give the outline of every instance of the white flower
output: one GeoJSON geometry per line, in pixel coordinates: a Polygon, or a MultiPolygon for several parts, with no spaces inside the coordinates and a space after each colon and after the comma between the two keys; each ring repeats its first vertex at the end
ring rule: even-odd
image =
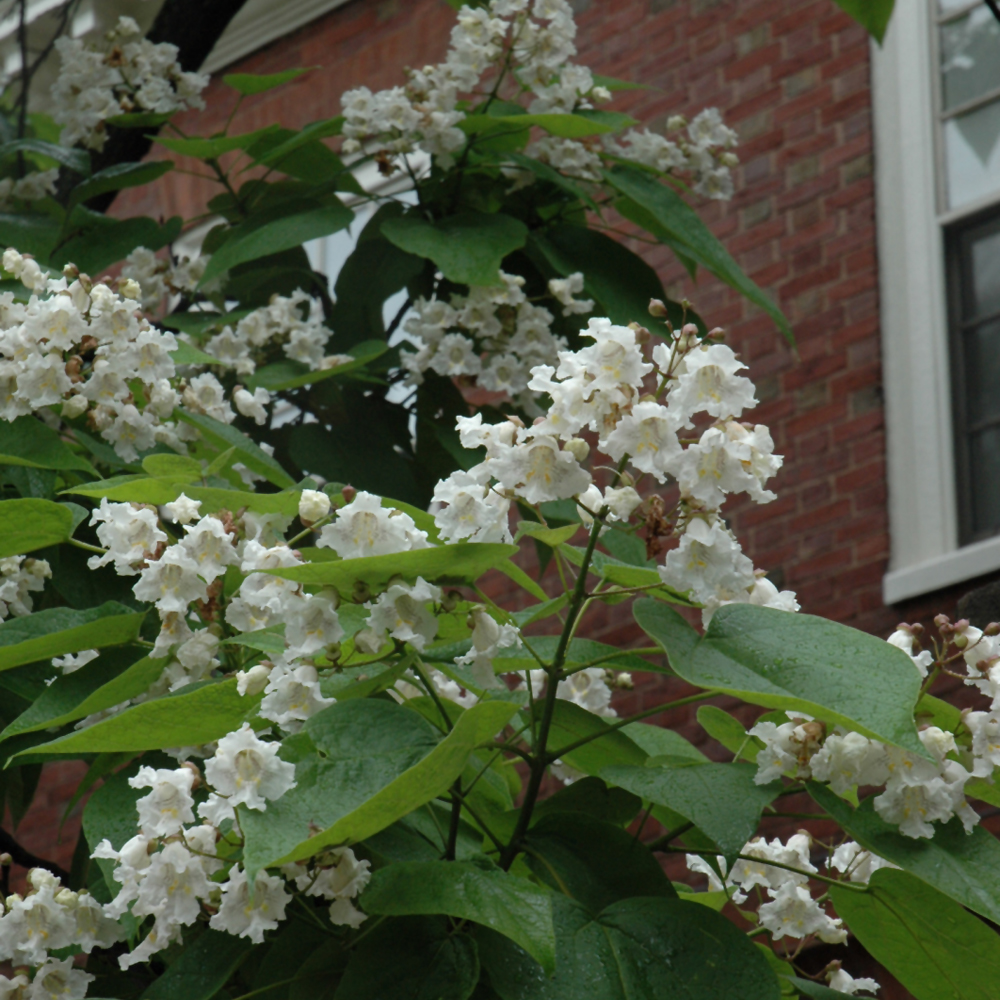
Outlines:
{"type": "Polygon", "coordinates": [[[277,755],[280,748],[280,743],[260,741],[247,722],[237,731],[229,734],[220,740],[214,756],[205,763],[205,778],[217,794],[228,797],[230,806],[244,804],[253,809],[264,810],[268,800],[275,801],[296,785],[294,765],[281,760],[277,755]]]}
{"type": "Polygon", "coordinates": [[[160,611],[185,613],[193,601],[207,599],[206,584],[198,577],[199,565],[182,545],[172,545],[158,559],[151,561],[141,572],[139,580],[132,589],[137,599],[152,602],[160,611]]]}
{"type": "Polygon", "coordinates": [[[24,964],[39,965],[46,961],[49,951],[64,948],[72,943],[72,934],[75,924],[66,909],[56,901],[55,893],[60,881],[45,872],[48,877],[44,882],[36,878],[37,885],[32,886],[34,890],[23,898],[15,895],[7,898],[7,909],[0,920],[0,955],[18,965],[24,964]]]}
{"type": "Polygon", "coordinates": [[[435,523],[443,541],[457,541],[463,539],[479,542],[510,542],[512,538],[508,524],[510,501],[501,493],[481,481],[483,477],[474,471],[457,470],[447,478],[438,482],[433,493],[433,503],[447,505],[435,513],[435,523]]]}
{"type": "Polygon", "coordinates": [[[329,908],[329,917],[332,924],[336,926],[348,926],[353,929],[357,929],[367,918],[366,914],[357,908],[347,899],[336,899],[329,908]]]}
{"type": "Polygon", "coordinates": [[[559,278],[549,279],[548,288],[550,292],[563,307],[563,316],[593,311],[595,301],[587,299],[575,299],[574,295],[579,295],[584,289],[584,277],[582,273],[576,272],[565,278],[559,278]]]}
{"type": "Polygon", "coordinates": [[[849,995],[857,995],[859,990],[863,990],[867,993],[877,993],[881,987],[876,981],[868,977],[855,978],[842,969],[836,969],[829,977],[829,989],[849,995]]]}
{"type": "Polygon", "coordinates": [[[430,601],[438,602],[441,597],[441,589],[427,582],[420,576],[413,585],[402,583],[392,585],[373,603],[369,602],[364,605],[372,610],[367,625],[380,644],[387,632],[393,638],[410,643],[418,650],[423,650],[428,642],[436,636],[438,625],[437,620],[427,606],[430,601]]]}
{"type": "Polygon", "coordinates": [[[617,488],[608,487],[605,491],[604,502],[609,508],[609,520],[628,521],[634,511],[642,502],[641,497],[631,485],[617,488]]]}
{"type": "Polygon", "coordinates": [[[637,403],[629,414],[625,415],[601,444],[601,449],[617,462],[627,454],[630,462],[636,469],[652,474],[659,482],[664,483],[668,475],[676,474],[676,462],[682,451],[676,432],[676,422],[668,409],[655,401],[637,403]]]}
{"type": "Polygon", "coordinates": [[[493,668],[493,660],[499,649],[521,645],[520,633],[516,627],[508,624],[499,624],[487,611],[484,607],[478,606],[471,610],[470,615],[473,621],[472,640],[473,646],[469,653],[455,658],[456,665],[470,666],[476,683],[481,687],[488,688],[499,687],[493,668]]]}
{"type": "Polygon", "coordinates": [[[819,742],[822,736],[822,726],[812,721],[810,717],[801,717],[801,713],[789,713],[790,722],[777,725],[772,722],[760,722],[750,729],[748,735],[761,739],[766,744],[759,752],[757,758],[758,771],[755,777],[755,784],[766,784],[785,775],[796,777],[810,777],[810,759],[819,748],[819,742]]]}
{"type": "Polygon", "coordinates": [[[680,426],[693,427],[691,416],[704,411],[717,418],[734,418],[756,405],[753,382],[735,373],[747,367],[737,359],[731,348],[722,344],[701,345],[686,355],[678,376],[668,392],[668,406],[680,426]]]}
{"type": "Polygon", "coordinates": [[[308,657],[339,641],[345,635],[336,612],[336,605],[329,595],[319,594],[310,596],[304,600],[295,602],[286,613],[286,630],[285,634],[290,658],[308,657]]]}
{"type": "Polygon", "coordinates": [[[208,514],[193,526],[185,525],[186,534],[180,545],[198,567],[198,575],[209,584],[223,574],[227,566],[234,565],[240,561],[234,543],[236,538],[227,531],[225,526],[219,518],[208,514]]]}
{"type": "Polygon", "coordinates": [[[605,668],[600,667],[593,667],[575,671],[567,678],[558,682],[556,697],[573,702],[586,710],[603,717],[614,717],[618,714],[610,705],[611,691],[607,684],[605,668]]]}
{"type": "Polygon", "coordinates": [[[257,664],[245,671],[239,671],[236,676],[238,693],[242,696],[253,695],[262,692],[265,688],[272,669],[271,665],[257,664]]]}
{"type": "Polygon", "coordinates": [[[827,943],[844,943],[847,938],[847,930],[843,928],[841,920],[832,918],[810,895],[808,888],[789,882],[777,889],[772,900],[760,906],[758,913],[761,925],[768,929],[776,941],[784,937],[801,938],[814,934],[827,943]]]}
{"type": "Polygon", "coordinates": [[[841,872],[849,874],[850,881],[860,883],[867,883],[870,879],[873,872],[882,868],[899,868],[896,865],[862,848],[855,841],[847,841],[839,846],[834,852],[830,861],[831,866],[841,872]]]}
{"type": "Polygon", "coordinates": [[[308,718],[334,703],[334,699],[326,698],[321,695],[316,669],[308,664],[292,667],[279,663],[271,670],[259,712],[260,716],[273,722],[290,732],[297,732],[308,718]]]}
{"type": "MultiPolygon", "coordinates": [[[[747,843],[740,852],[743,856],[735,862],[727,880],[728,885],[739,885],[743,895],[755,886],[775,891],[788,884],[803,886],[808,885],[808,875],[816,873],[817,869],[811,864],[809,856],[811,841],[807,834],[795,834],[784,844],[777,838],[768,843],[764,838],[756,838],[747,843]],[[791,867],[794,871],[768,864],[770,860],[791,867]]],[[[743,902],[744,896],[736,902],[743,902]]]]}
{"type": "Polygon", "coordinates": [[[275,930],[284,918],[285,910],[292,897],[286,891],[284,881],[263,871],[256,874],[252,901],[245,871],[237,865],[233,866],[228,881],[221,886],[222,901],[218,912],[210,918],[209,927],[242,937],[246,937],[256,944],[263,942],[265,930],[275,930]]]}
{"type": "Polygon", "coordinates": [[[88,568],[95,569],[113,562],[117,574],[125,576],[138,574],[136,566],[157,551],[158,544],[167,542],[167,535],[159,527],[156,512],[148,508],[140,508],[128,503],[113,503],[102,497],[99,507],[92,512],[89,524],[97,526],[97,538],[108,550],[105,555],[91,557],[88,561],[88,568]]]}
{"type": "Polygon", "coordinates": [[[514,446],[502,457],[490,460],[490,470],[502,486],[513,490],[530,504],[572,497],[586,490],[591,481],[590,474],[582,468],[572,454],[559,448],[558,440],[549,436],[538,436],[514,446]]]}
{"type": "Polygon", "coordinates": [[[821,781],[827,781],[836,793],[842,795],[854,786],[879,785],[885,782],[889,775],[888,762],[884,746],[855,732],[849,732],[842,735],[834,733],[827,737],[822,747],[810,759],[811,776],[821,781]]]}
{"type": "Polygon", "coordinates": [[[797,612],[799,608],[795,593],[787,590],[779,592],[773,583],[763,576],[758,574],[749,595],[749,603],[753,605],[791,612],[797,612]]]}
{"type": "Polygon", "coordinates": [[[60,961],[50,959],[36,971],[26,1000],[83,1000],[87,992],[88,984],[94,980],[94,976],[74,967],[72,958],[67,958],[60,961]]]}
{"type": "Polygon", "coordinates": [[[163,513],[171,521],[184,525],[188,524],[199,516],[199,511],[202,501],[196,501],[189,498],[182,492],[175,501],[163,505],[163,513]]]}
{"type": "Polygon", "coordinates": [[[174,770],[158,769],[143,765],[136,775],[129,779],[129,785],[134,788],[151,788],[150,792],[137,800],[136,804],[139,814],[139,822],[142,833],[148,837],[167,837],[179,832],[185,824],[194,822],[192,788],[195,774],[188,767],[174,770]]]}
{"type": "Polygon", "coordinates": [[[382,508],[380,497],[359,490],[353,500],[339,510],[335,521],[323,528],[317,543],[320,547],[333,548],[341,558],[348,559],[374,555],[385,555],[428,547],[426,533],[417,529],[409,515],[392,508],[382,508]]]}
{"type": "Polygon", "coordinates": [[[75,654],[71,654],[61,657],[56,657],[52,659],[52,666],[61,670],[64,675],[72,673],[99,657],[99,651],[96,649],[88,649],[75,654]]]}
{"type": "Polygon", "coordinates": [[[299,864],[286,865],[282,869],[283,874],[294,880],[298,889],[309,896],[317,896],[328,900],[353,898],[364,889],[370,879],[370,861],[358,860],[350,847],[335,848],[324,854],[321,867],[313,870],[299,864]]]}
{"type": "Polygon", "coordinates": [[[928,650],[922,650],[918,653],[914,652],[916,641],[911,630],[899,628],[888,637],[887,641],[907,654],[920,673],[921,677],[926,678],[930,667],[933,663],[933,653],[928,650]]]}
{"type": "Polygon", "coordinates": [[[331,502],[328,495],[320,491],[306,489],[301,492],[298,508],[298,514],[303,523],[312,524],[322,519],[330,512],[331,502]]]}
{"type": "Polygon", "coordinates": [[[252,418],[257,425],[261,426],[267,423],[268,418],[267,407],[271,401],[271,395],[266,389],[259,387],[252,393],[242,387],[234,391],[232,398],[238,412],[245,417],[252,418]]]}
{"type": "Polygon", "coordinates": [[[30,982],[27,976],[20,974],[11,979],[6,976],[0,975],[0,1000],[19,1000],[25,995],[24,990],[30,987],[30,982]]]}

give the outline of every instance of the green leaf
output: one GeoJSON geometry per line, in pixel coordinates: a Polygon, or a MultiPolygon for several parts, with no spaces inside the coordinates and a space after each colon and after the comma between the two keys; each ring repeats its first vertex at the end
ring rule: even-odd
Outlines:
{"type": "Polygon", "coordinates": [[[509,874],[487,860],[477,861],[451,861],[407,862],[392,864],[374,873],[363,897],[363,908],[370,914],[395,916],[442,915],[471,921],[490,928],[516,942],[547,970],[553,972],[555,961],[555,943],[550,896],[525,879],[509,874]]]}
{"type": "MultiPolygon", "coordinates": [[[[0,212],[0,245],[18,248],[22,253],[29,253],[36,257],[40,263],[46,262],[60,238],[62,227],[54,217],[37,213],[0,212]]],[[[18,295],[23,287],[18,281],[18,295]]]]}
{"type": "MultiPolygon", "coordinates": [[[[631,651],[592,640],[578,638],[570,641],[566,651],[565,665],[570,668],[599,665],[618,670],[657,671],[657,667],[631,651]]],[[[537,661],[523,649],[509,647],[498,652],[495,658],[496,670],[505,672],[537,668],[537,661]]],[[[551,662],[555,655],[559,642],[559,636],[527,636],[527,640],[543,661],[551,662]]]]}
{"type": "Polygon", "coordinates": [[[116,650],[105,653],[97,659],[68,675],[58,677],[29,708],[8,725],[0,734],[0,740],[24,733],[59,727],[120,704],[146,692],[160,676],[169,662],[169,658],[155,659],[144,657],[137,659],[133,649],[116,650]]]}
{"type": "Polygon", "coordinates": [[[604,768],[614,765],[627,765],[642,766],[649,755],[619,729],[612,729],[606,721],[574,703],[558,699],[554,705],[553,719],[547,744],[551,752],[557,752],[561,748],[577,741],[601,733],[600,737],[567,754],[562,754],[562,759],[571,766],[588,774],[599,776],[604,768]]]}
{"type": "Polygon", "coordinates": [[[788,983],[793,984],[801,994],[814,1000],[842,1000],[845,993],[831,989],[827,986],[791,975],[783,975],[779,973],[788,983]]]}
{"type": "MultiPolygon", "coordinates": [[[[787,320],[775,304],[741,269],[692,208],[671,188],[646,172],[627,166],[620,165],[604,172],[606,180],[626,197],[617,207],[620,212],[630,218],[629,203],[633,203],[652,215],[663,234],[679,244],[688,256],[770,315],[789,343],[794,346],[794,337],[787,320]]],[[[654,231],[653,236],[661,236],[660,231],[654,231]]]]}
{"type": "Polygon", "coordinates": [[[881,45],[894,8],[894,0],[833,0],[856,21],[881,45]]]}
{"type": "Polygon", "coordinates": [[[731,863],[757,830],[763,809],[775,799],[783,787],[780,781],[761,786],[754,783],[755,765],[742,763],[691,763],[684,766],[611,766],[601,772],[603,779],[645,799],[666,807],[688,819],[716,844],[731,863]]]}
{"type": "MultiPolygon", "coordinates": [[[[526,114],[504,116],[482,115],[468,116],[457,125],[468,134],[491,130],[498,123],[508,126],[514,131],[527,130],[537,126],[555,137],[575,139],[611,132],[618,130],[618,119],[614,119],[615,124],[579,114],[553,113],[526,114]]],[[[635,124],[635,119],[628,119],[628,123],[635,124]]]]}
{"type": "Polygon", "coordinates": [[[69,488],[61,493],[94,498],[106,498],[110,500],[162,505],[175,499],[180,492],[187,489],[190,481],[187,476],[164,476],[152,477],[140,475],[125,475],[69,488]]]}
{"type": "Polygon", "coordinates": [[[79,204],[73,211],[71,221],[74,235],[52,252],[49,263],[58,267],[74,262],[83,272],[95,275],[123,259],[139,245],[155,251],[173,242],[180,236],[182,221],[180,217],[173,217],[162,224],[151,218],[137,217],[120,220],[91,211],[79,204]]]}
{"type": "Polygon", "coordinates": [[[90,173],[90,155],[86,150],[64,146],[31,138],[23,138],[4,143],[0,148],[0,159],[5,159],[19,152],[32,153],[48,158],[80,174],[86,175],[90,173]]]}
{"type": "Polygon", "coordinates": [[[201,365],[229,367],[229,363],[218,359],[201,350],[186,340],[177,339],[177,346],[171,355],[176,365],[201,365]]]}
{"type": "Polygon", "coordinates": [[[606,907],[621,900],[639,897],[657,897],[676,898],[676,894],[659,863],[648,849],[620,827],[583,813],[569,812],[550,812],[531,827],[523,847],[528,865],[539,880],[559,893],[567,895],[582,905],[596,917],[606,907]]]}
{"type": "Polygon", "coordinates": [[[715,706],[706,705],[698,708],[697,719],[704,730],[734,755],[739,753],[742,758],[752,763],[756,761],[759,750],[763,747],[763,743],[755,737],[749,737],[742,723],[723,710],[715,706]]]}
{"type": "Polygon", "coordinates": [[[555,528],[549,528],[539,522],[523,520],[519,524],[515,542],[527,535],[553,548],[571,539],[580,529],[582,525],[577,523],[555,528]]]}
{"type": "Polygon", "coordinates": [[[184,688],[170,696],[143,702],[87,728],[22,752],[34,754],[76,754],[150,750],[210,743],[239,728],[243,722],[251,718],[262,695],[241,697],[237,691],[235,677],[220,682],[197,685],[189,692],[184,688]]]}
{"type": "Polygon", "coordinates": [[[898,828],[882,820],[874,811],[872,798],[865,799],[856,810],[824,785],[810,781],[808,788],[811,796],[862,847],[895,864],[956,901],[996,923],[1000,923],[1000,842],[979,825],[968,835],[957,817],[946,824],[935,824],[935,837],[915,839],[899,833],[898,828]]]}
{"type": "Polygon", "coordinates": [[[502,544],[464,543],[413,550],[390,555],[311,563],[300,566],[268,571],[275,575],[307,584],[334,587],[344,595],[350,595],[356,582],[365,584],[373,590],[383,588],[395,575],[412,582],[419,576],[431,582],[454,583],[472,582],[518,550],[516,546],[502,544]]]}
{"type": "Polygon", "coordinates": [[[561,224],[532,233],[528,246],[562,277],[580,271],[584,276],[585,293],[600,305],[600,315],[606,315],[618,324],[625,325],[634,321],[662,334],[667,333],[665,324],[649,315],[648,307],[651,299],[655,298],[665,302],[669,311],[669,318],[676,328],[689,321],[704,326],[697,315],[689,311],[686,316],[680,306],[670,302],[659,277],[650,265],[622,244],[603,233],[577,225],[561,224]]]}
{"type": "Polygon", "coordinates": [[[64,542],[70,538],[77,523],[71,508],[76,505],[62,504],[40,499],[29,498],[0,501],[0,558],[29,552],[64,542]]]}
{"type": "Polygon", "coordinates": [[[239,149],[246,149],[264,135],[280,127],[275,124],[254,132],[233,136],[224,136],[213,138],[169,138],[160,136],[154,137],[155,142],[179,154],[205,160],[214,159],[225,153],[239,149]]]}
{"type": "Polygon", "coordinates": [[[502,1000],[661,1000],[674,997],[695,1000],[779,1000],[778,982],[763,956],[737,927],[705,905],[665,898],[634,898],[610,904],[596,919],[582,906],[557,894],[553,899],[557,941],[555,977],[549,978],[537,963],[505,939],[488,931],[477,933],[480,957],[494,990],[502,1000]]]}
{"type": "Polygon", "coordinates": [[[152,454],[143,459],[141,464],[144,471],[150,475],[156,477],[160,476],[180,479],[185,478],[190,482],[202,479],[203,473],[201,463],[190,457],[174,454],[152,454]]]}
{"type": "Polygon", "coordinates": [[[500,284],[499,271],[504,257],[525,245],[529,229],[520,220],[501,214],[488,214],[469,211],[431,222],[414,213],[384,220],[381,231],[386,238],[406,252],[431,259],[448,280],[467,285],[496,286],[500,284]]]}
{"type": "Polygon", "coordinates": [[[831,896],[837,911],[869,953],[892,973],[917,1000],[994,1000],[1000,975],[1000,939],[995,930],[965,911],[961,906],[909,874],[883,868],[874,873],[865,893],[834,886],[830,887],[831,896]]]}
{"type": "Polygon", "coordinates": [[[311,240],[327,236],[349,226],[354,219],[354,212],[334,196],[323,202],[312,199],[278,205],[250,216],[247,220],[232,228],[223,244],[212,256],[199,283],[199,288],[226,271],[240,264],[297,247],[311,240]]]}
{"type": "Polygon", "coordinates": [[[599,211],[596,203],[587,191],[572,180],[542,161],[518,152],[506,153],[504,158],[510,160],[523,169],[535,174],[539,179],[546,181],[561,189],[572,198],[578,199],[594,212],[599,211]]]}
{"type": "Polygon", "coordinates": [[[612,92],[629,90],[644,89],[651,90],[656,88],[649,85],[627,81],[612,77],[593,74],[592,79],[595,86],[603,86],[612,92]]]}
{"type": "MultiPolygon", "coordinates": [[[[293,165],[291,154],[310,146],[321,146],[318,140],[341,134],[344,116],[335,117],[311,123],[300,131],[280,130],[266,137],[248,150],[248,154],[258,163],[272,166],[286,173],[293,172],[287,168],[293,165]]],[[[343,161],[326,146],[322,146],[328,156],[322,154],[328,173],[345,173],[345,183],[348,177],[353,178],[343,161]]],[[[320,179],[314,175],[302,178],[316,183],[320,179]]],[[[299,166],[296,158],[293,166],[299,166]]],[[[358,187],[356,180],[353,187],[358,187]]],[[[296,171],[295,176],[300,176],[296,171]]]]}
{"type": "Polygon", "coordinates": [[[192,942],[186,941],[177,958],[141,994],[140,1000],[208,1000],[215,997],[252,949],[253,945],[248,939],[205,928],[192,942]]]}
{"type": "Polygon", "coordinates": [[[634,722],[621,727],[621,731],[646,753],[651,757],[665,756],[680,757],[699,763],[707,763],[708,759],[703,753],[677,732],[658,725],[641,722],[634,722]]]}
{"type": "Polygon", "coordinates": [[[52,608],[36,612],[24,617],[10,619],[0,625],[0,670],[7,670],[24,664],[93,648],[102,648],[129,643],[137,638],[144,613],[136,613],[123,605],[110,601],[98,607],[85,610],[76,610],[68,608],[52,608]]]}
{"type": "Polygon", "coordinates": [[[306,73],[310,72],[319,67],[295,68],[272,74],[251,74],[247,73],[229,74],[223,76],[223,82],[245,96],[259,94],[282,85],[306,73]]]}
{"type": "Polygon", "coordinates": [[[72,189],[67,205],[68,210],[103,193],[139,186],[153,182],[174,168],[173,161],[149,161],[140,163],[118,163],[99,171],[72,189]]]}
{"type": "Polygon", "coordinates": [[[198,428],[207,440],[223,451],[229,448],[235,448],[238,459],[252,471],[265,477],[268,481],[282,489],[288,489],[296,484],[275,459],[265,453],[248,437],[234,427],[223,423],[203,414],[193,413],[180,409],[175,412],[176,417],[198,428]]]}
{"type": "Polygon", "coordinates": [[[390,702],[371,699],[352,699],[338,703],[312,717],[304,728],[322,755],[309,755],[295,766],[297,786],[262,813],[241,810],[240,817],[246,841],[243,860],[248,873],[288,861],[312,856],[328,845],[361,841],[445,792],[462,772],[475,746],[490,741],[516,710],[516,706],[501,702],[484,702],[463,713],[443,741],[438,731],[416,713],[390,702]],[[324,831],[307,839],[302,838],[311,825],[324,831]]]}
{"type": "Polygon", "coordinates": [[[59,470],[76,469],[96,475],[95,470],[85,459],[70,448],[57,432],[31,415],[18,417],[14,422],[0,422],[0,465],[16,465],[59,470]]]}
{"type": "Polygon", "coordinates": [[[294,518],[298,511],[300,491],[294,491],[275,493],[252,493],[245,491],[192,485],[184,489],[185,495],[202,503],[200,511],[202,515],[224,509],[235,512],[245,507],[255,513],[266,514],[274,513],[294,518]]]}
{"type": "Polygon", "coordinates": [[[303,370],[304,367],[294,362],[280,362],[258,369],[248,382],[250,388],[263,387],[273,392],[302,387],[355,371],[389,351],[389,345],[384,341],[368,340],[349,347],[348,354],[355,360],[347,361],[335,367],[316,371],[303,370]]]}
{"type": "Polygon", "coordinates": [[[649,636],[663,647],[675,672],[695,686],[736,695],[751,703],[782,710],[799,710],[857,731],[870,738],[890,743],[926,757],[927,753],[917,736],[913,715],[922,679],[908,657],[882,639],[825,619],[742,604],[720,608],[703,638],[676,612],[663,603],[646,599],[635,603],[633,610],[637,622],[649,636]]]}
{"type": "MultiPolygon", "coordinates": [[[[445,919],[404,918],[387,922],[359,940],[336,993],[336,1000],[470,1000],[476,988],[480,973],[475,941],[465,933],[451,931],[445,919]]],[[[300,1000],[320,1000],[314,992],[300,1000]]]]}

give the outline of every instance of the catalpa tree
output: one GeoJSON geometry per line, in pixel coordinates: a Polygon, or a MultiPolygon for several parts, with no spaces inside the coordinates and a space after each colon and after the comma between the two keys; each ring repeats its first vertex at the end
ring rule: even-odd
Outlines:
{"type": "MultiPolygon", "coordinates": [[[[21,892],[4,879],[1,921],[2,998],[427,998],[509,1000],[690,996],[711,1000],[874,995],[879,984],[833,962],[816,970],[809,944],[843,945],[851,933],[920,999],[989,996],[1000,961],[1000,844],[979,825],[978,804],[999,802],[991,776],[1000,756],[1000,629],[941,619],[928,649],[919,627],[901,627],[888,642],[807,614],[745,556],[722,511],[733,493],[766,504],[780,460],[766,426],[747,420],[757,401],[743,362],[687,303],[670,303],[655,272],[615,238],[622,218],[762,306],[790,339],[786,321],[707,230],[692,205],[731,194],[735,135],[712,108],[653,133],[611,106],[622,84],[573,63],[575,26],[566,0],[497,0],[459,10],[445,61],[407,74],[392,90],[346,92],[341,115],[302,128],[192,137],[171,123],[176,112],[199,106],[206,81],[125,17],[101,43],[61,38],[53,115],[26,116],[24,133],[1,148],[5,277],[0,328],[0,676],[5,803],[15,823],[27,812],[44,761],[78,759],[88,766],[72,804],[88,796],[71,872],[32,856],[4,833],[21,892]],[[131,128],[156,135],[157,148],[199,160],[219,185],[200,255],[171,253],[184,223],[101,215],[108,195],[171,170],[169,158],[93,166],[131,128]],[[697,721],[733,758],[713,762],[679,734],[644,720],[723,692],[766,710],[750,730],[718,706],[701,705],[697,721]],[[620,718],[612,694],[642,672],[680,677],[698,693],[620,718]],[[370,216],[331,293],[302,244],[348,227],[362,209],[370,216]],[[624,650],[588,636],[602,604],[647,633],[649,646],[624,650]],[[929,693],[945,673],[981,691],[981,708],[963,713],[929,693]],[[800,797],[812,798],[803,831],[782,839],[761,834],[800,797]],[[659,856],[684,854],[690,881],[671,883],[659,856]],[[525,544],[556,571],[535,579],[517,556],[525,544]],[[359,167],[374,162],[390,183],[373,191],[358,183],[359,167]],[[488,576],[506,575],[520,595],[498,605],[488,576]],[[404,304],[387,318],[383,304],[403,291],[404,304]]],[[[233,103],[295,78],[227,76],[233,103]]]]}

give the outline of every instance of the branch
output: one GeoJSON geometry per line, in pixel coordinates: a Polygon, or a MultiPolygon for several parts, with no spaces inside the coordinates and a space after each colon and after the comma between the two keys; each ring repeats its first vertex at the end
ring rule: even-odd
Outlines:
{"type": "Polygon", "coordinates": [[[45,869],[62,879],[64,883],[68,882],[71,874],[55,863],[38,857],[32,854],[20,845],[11,834],[0,828],[0,849],[10,855],[13,862],[18,865],[27,869],[38,867],[45,869]]]}

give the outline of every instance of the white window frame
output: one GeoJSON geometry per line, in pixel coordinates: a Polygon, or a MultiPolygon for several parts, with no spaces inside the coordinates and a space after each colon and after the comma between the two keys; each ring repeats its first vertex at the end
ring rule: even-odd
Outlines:
{"type": "Polygon", "coordinates": [[[874,124],[876,203],[889,497],[890,565],[883,579],[883,598],[889,605],[1000,569],[1000,535],[960,548],[958,535],[943,226],[1000,202],[1000,193],[952,211],[941,210],[942,170],[938,138],[936,28],[930,0],[907,0],[896,5],[882,49],[872,45],[872,83],[874,124]]]}

